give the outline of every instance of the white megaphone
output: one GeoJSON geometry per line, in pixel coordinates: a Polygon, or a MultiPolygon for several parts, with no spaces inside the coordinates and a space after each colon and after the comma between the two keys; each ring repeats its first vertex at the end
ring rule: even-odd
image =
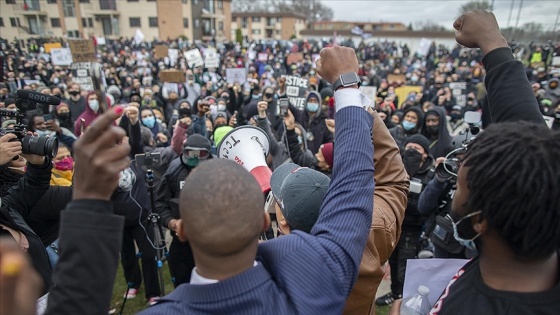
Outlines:
{"type": "Polygon", "coordinates": [[[269,151],[269,139],[267,134],[259,128],[251,126],[241,126],[232,130],[224,136],[218,148],[218,157],[232,160],[243,167],[252,174],[260,186],[263,193],[268,193],[270,190],[270,180],[272,173],[266,162],[266,156],[269,151]]]}

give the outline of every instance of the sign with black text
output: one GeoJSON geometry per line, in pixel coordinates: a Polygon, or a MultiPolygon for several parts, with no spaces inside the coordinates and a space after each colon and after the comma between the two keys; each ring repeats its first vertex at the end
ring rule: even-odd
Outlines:
{"type": "Polygon", "coordinates": [[[72,83],[76,83],[79,84],[82,90],[90,91],[94,90],[93,82],[91,77],[92,63],[90,62],[79,62],[71,64],[71,68],[73,77],[72,78],[72,83]]]}
{"type": "Polygon", "coordinates": [[[449,87],[457,105],[459,105],[463,107],[465,107],[467,102],[468,86],[467,82],[451,82],[450,84],[449,82],[449,87]]]}
{"type": "Polygon", "coordinates": [[[299,109],[303,109],[306,104],[306,93],[309,87],[309,80],[296,76],[282,76],[286,78],[285,88],[286,90],[286,94],[289,100],[292,105],[299,109]]]}

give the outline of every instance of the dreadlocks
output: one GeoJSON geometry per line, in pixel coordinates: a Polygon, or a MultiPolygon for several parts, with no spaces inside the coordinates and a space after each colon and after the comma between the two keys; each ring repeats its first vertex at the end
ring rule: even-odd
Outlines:
{"type": "Polygon", "coordinates": [[[483,217],[487,219],[490,226],[499,233],[518,257],[527,259],[536,260],[547,258],[560,247],[560,133],[552,131],[545,126],[526,122],[493,124],[469,145],[465,158],[465,166],[469,167],[467,177],[469,192],[467,207],[473,211],[481,210],[483,217]]]}

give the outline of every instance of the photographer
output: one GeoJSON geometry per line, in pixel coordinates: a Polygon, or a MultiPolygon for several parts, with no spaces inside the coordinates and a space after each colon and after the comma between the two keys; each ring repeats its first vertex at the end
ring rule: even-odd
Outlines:
{"type": "Polygon", "coordinates": [[[69,148],[72,148],[73,143],[77,140],[76,136],[69,130],[60,126],[56,119],[50,114],[41,115],[42,111],[32,111],[34,112],[29,112],[28,117],[29,122],[27,128],[29,131],[36,132],[41,136],[46,136],[55,137],[62,143],[69,148]]]}

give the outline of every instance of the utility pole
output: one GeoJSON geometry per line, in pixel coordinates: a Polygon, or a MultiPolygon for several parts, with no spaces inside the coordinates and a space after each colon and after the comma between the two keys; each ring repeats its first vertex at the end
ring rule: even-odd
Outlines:
{"type": "Polygon", "coordinates": [[[510,10],[508,18],[507,26],[508,28],[510,27],[510,23],[512,15],[512,13],[514,6],[515,0],[512,0],[511,3],[510,10]]]}
{"type": "Polygon", "coordinates": [[[515,28],[512,34],[512,39],[514,39],[514,35],[516,34],[518,27],[520,16],[523,4],[523,0],[521,0],[520,3],[518,11],[518,13],[516,21],[515,28]]]}
{"type": "Polygon", "coordinates": [[[554,35],[554,39],[553,43],[556,43],[557,41],[559,30],[557,30],[557,26],[559,21],[560,15],[560,7],[559,9],[554,26],[553,31],[554,35]]]}

